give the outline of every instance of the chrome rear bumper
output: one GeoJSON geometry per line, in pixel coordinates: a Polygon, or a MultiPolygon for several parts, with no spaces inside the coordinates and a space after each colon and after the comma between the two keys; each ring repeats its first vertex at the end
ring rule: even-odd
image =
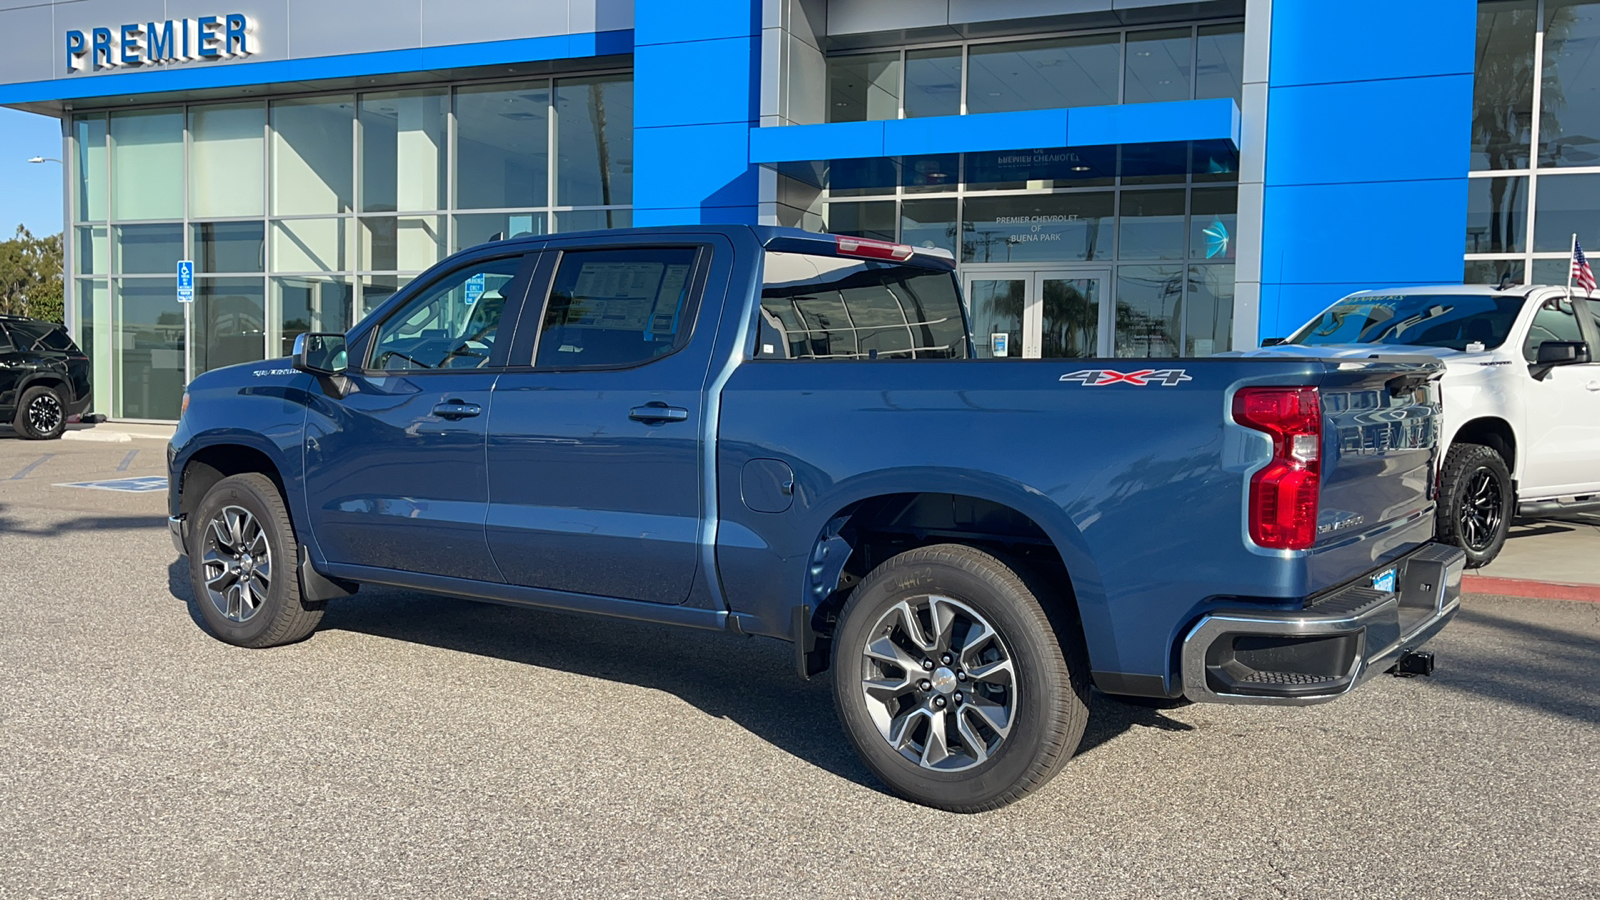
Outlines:
{"type": "Polygon", "coordinates": [[[1203,617],[1183,639],[1181,657],[1184,696],[1196,702],[1305,705],[1339,698],[1375,674],[1390,668],[1406,651],[1417,649],[1441,630],[1458,611],[1465,553],[1460,549],[1431,542],[1378,572],[1395,571],[1394,591],[1377,589],[1371,575],[1313,601],[1300,611],[1219,610],[1203,617]]]}

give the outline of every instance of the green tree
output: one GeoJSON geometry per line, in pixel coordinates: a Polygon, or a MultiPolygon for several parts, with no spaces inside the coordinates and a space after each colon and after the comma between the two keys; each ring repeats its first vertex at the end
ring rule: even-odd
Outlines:
{"type": "Polygon", "coordinates": [[[37,238],[20,224],[13,238],[0,244],[0,314],[25,315],[57,322],[64,322],[63,250],[61,234],[37,238]]]}

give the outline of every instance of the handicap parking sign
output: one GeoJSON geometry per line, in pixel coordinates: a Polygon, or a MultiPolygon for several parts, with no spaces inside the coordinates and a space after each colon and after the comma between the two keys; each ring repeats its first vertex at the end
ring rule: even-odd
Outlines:
{"type": "Polygon", "coordinates": [[[194,299],[194,265],[192,261],[182,260],[177,263],[177,302],[182,303],[191,303],[194,299]]]}
{"type": "Polygon", "coordinates": [[[54,486],[126,492],[145,492],[166,491],[168,480],[166,476],[136,476],[126,478],[107,480],[58,484],[54,486]]]}
{"type": "Polygon", "coordinates": [[[469,277],[465,283],[465,303],[470,306],[476,303],[485,292],[485,276],[482,272],[469,277]]]}

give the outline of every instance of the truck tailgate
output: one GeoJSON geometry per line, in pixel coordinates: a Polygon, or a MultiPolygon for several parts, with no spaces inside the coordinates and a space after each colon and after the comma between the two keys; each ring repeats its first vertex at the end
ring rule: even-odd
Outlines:
{"type": "Polygon", "coordinates": [[[1337,362],[1319,384],[1324,420],[1322,489],[1316,541],[1310,562],[1309,586],[1314,593],[1347,582],[1353,572],[1372,570],[1409,552],[1430,539],[1433,533],[1434,478],[1440,409],[1439,380],[1443,369],[1435,362],[1391,357],[1337,362]]]}

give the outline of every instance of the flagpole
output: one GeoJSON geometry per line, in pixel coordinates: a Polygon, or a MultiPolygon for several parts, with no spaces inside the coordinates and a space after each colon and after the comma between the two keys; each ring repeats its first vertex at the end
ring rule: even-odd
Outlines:
{"type": "Polygon", "coordinates": [[[1570,304],[1572,297],[1573,271],[1574,273],[1577,247],[1577,234],[1573,232],[1571,242],[1571,247],[1569,252],[1567,288],[1567,296],[1570,304]]]}

